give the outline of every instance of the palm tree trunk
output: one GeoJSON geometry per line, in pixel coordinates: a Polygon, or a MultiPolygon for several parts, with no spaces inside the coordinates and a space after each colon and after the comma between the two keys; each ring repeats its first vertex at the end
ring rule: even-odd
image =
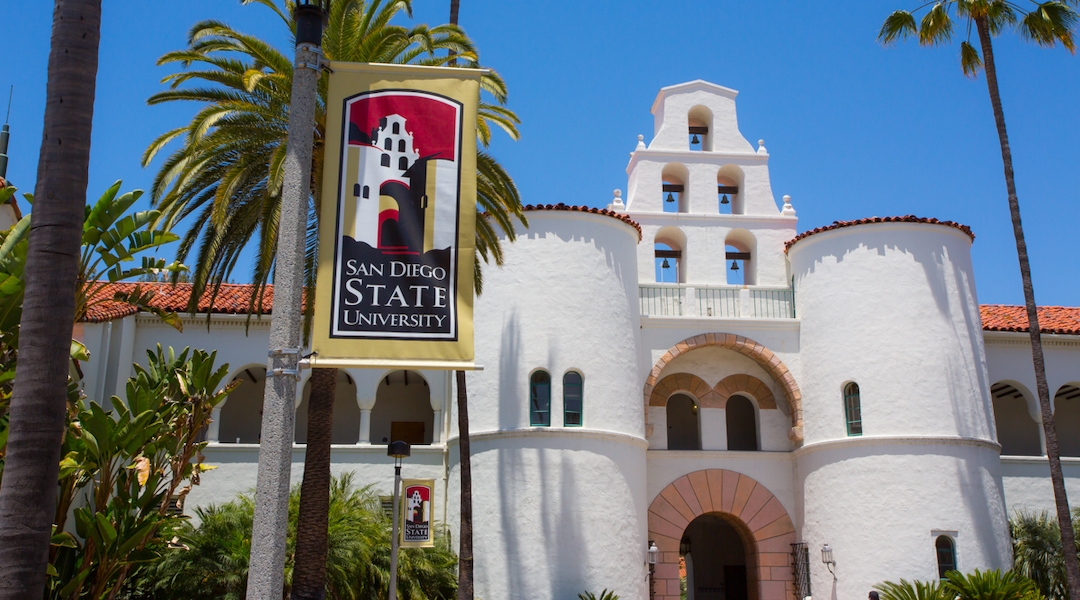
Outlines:
{"type": "Polygon", "coordinates": [[[975,19],[983,54],[984,68],[1000,143],[1010,211],[1022,279],[1026,309],[1028,317],[1037,391],[1046,443],[1046,448],[1055,498],[1058,521],[1062,542],[1070,598],[1080,598],[1080,563],[1075,548],[1075,539],[1061,464],[1059,449],[1046,376],[1040,329],[1018,199],[1015,187],[1012,159],[999,91],[988,19],[983,16],[975,19]]]}
{"type": "Polygon", "coordinates": [[[332,431],[333,406],[336,393],[337,369],[313,369],[311,377],[311,389],[309,397],[306,452],[295,544],[295,558],[291,596],[292,600],[322,600],[325,596],[331,452],[330,447],[332,431]]]}
{"type": "Polygon", "coordinates": [[[472,600],[474,592],[473,577],[473,559],[472,532],[473,526],[471,464],[465,371],[456,371],[459,439],[460,496],[459,554],[458,600],[472,600]]]}
{"type": "Polygon", "coordinates": [[[460,0],[451,0],[450,5],[450,12],[449,23],[454,25],[458,25],[459,10],[460,4],[460,0]]]}
{"type": "Polygon", "coordinates": [[[56,498],[60,453],[67,409],[66,388],[75,304],[75,294],[87,184],[100,33],[101,0],[56,0],[49,60],[46,105],[42,143],[39,158],[35,203],[26,266],[26,282],[21,325],[21,346],[9,416],[9,433],[3,486],[0,490],[0,599],[42,598],[56,498]]]}

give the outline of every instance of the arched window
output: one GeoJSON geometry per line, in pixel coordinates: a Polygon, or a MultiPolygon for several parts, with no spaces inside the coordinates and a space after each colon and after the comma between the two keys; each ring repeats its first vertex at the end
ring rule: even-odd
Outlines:
{"type": "Polygon", "coordinates": [[[697,402],[690,396],[683,394],[675,394],[668,399],[666,410],[667,422],[667,449],[672,450],[701,450],[699,419],[699,408],[697,402]]]}
{"type": "Polygon", "coordinates": [[[406,152],[406,142],[404,139],[400,139],[398,143],[398,151],[401,152],[406,152]]]}
{"type": "Polygon", "coordinates": [[[728,450],[739,451],[754,451],[758,450],[757,428],[755,408],[749,399],[741,395],[733,395],[728,400],[726,406],[726,425],[728,450]]]}
{"type": "Polygon", "coordinates": [[[1054,419],[1059,441],[1060,456],[1080,457],[1080,388],[1074,385],[1065,385],[1059,389],[1055,396],[1054,407],[1054,419]]]}
{"type": "Polygon", "coordinates": [[[540,370],[533,373],[530,379],[530,425],[535,426],[550,426],[550,398],[551,394],[550,375],[545,371],[540,370]]]}
{"type": "Polygon", "coordinates": [[[364,185],[362,191],[362,197],[365,198],[369,198],[370,193],[370,189],[369,186],[364,185]]]}
{"type": "Polygon", "coordinates": [[[862,436],[861,402],[859,385],[857,383],[851,382],[846,385],[843,391],[845,416],[847,432],[848,436],[862,436]]]}
{"type": "Polygon", "coordinates": [[[1030,415],[1026,396],[1010,383],[1000,382],[990,386],[998,440],[1002,447],[1001,454],[1016,456],[1043,456],[1041,439],[1039,433],[1039,423],[1030,415]]]}
{"type": "Polygon", "coordinates": [[[940,579],[945,579],[946,572],[957,570],[955,547],[954,541],[949,537],[945,535],[941,535],[936,538],[935,545],[938,569],[938,575],[940,579]]]}
{"type": "Polygon", "coordinates": [[[261,424],[265,379],[265,368],[253,366],[240,372],[234,380],[240,382],[238,386],[227,398],[220,411],[219,441],[223,443],[259,443],[261,438],[261,424]]]}
{"type": "Polygon", "coordinates": [[[392,124],[392,133],[395,134],[399,134],[400,132],[400,124],[396,122],[392,124]]]}
{"type": "Polygon", "coordinates": [[[390,165],[391,160],[389,155],[384,153],[381,157],[381,166],[385,167],[389,167],[390,165]]]}
{"type": "Polygon", "coordinates": [[[580,373],[570,371],[565,374],[563,380],[563,386],[564,426],[581,426],[583,423],[582,419],[583,399],[583,379],[580,373]]]}
{"type": "Polygon", "coordinates": [[[399,158],[398,165],[398,169],[404,171],[408,169],[408,158],[403,156],[399,158]]]}
{"type": "MultiPolygon", "coordinates": [[[[400,439],[414,445],[425,445],[433,443],[435,427],[442,426],[434,421],[434,411],[432,407],[430,387],[424,378],[416,371],[399,370],[387,373],[376,389],[376,402],[370,413],[370,439],[372,444],[386,444],[400,439]]],[[[338,416],[335,409],[335,423],[338,416]]]]}
{"type": "Polygon", "coordinates": [[[386,150],[392,150],[393,148],[393,142],[392,138],[388,137],[386,138],[385,139],[384,146],[386,150]]]}

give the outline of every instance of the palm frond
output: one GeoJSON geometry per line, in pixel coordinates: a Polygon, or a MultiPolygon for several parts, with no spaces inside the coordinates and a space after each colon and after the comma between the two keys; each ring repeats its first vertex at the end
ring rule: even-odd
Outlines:
{"type": "Polygon", "coordinates": [[[1022,38],[1032,41],[1042,46],[1052,47],[1059,42],[1073,54],[1076,50],[1073,34],[1078,19],[1076,10],[1061,1],[1048,1],[1040,4],[1033,10],[1027,13],[1020,22],[1019,29],[1022,38]]]}
{"type": "Polygon", "coordinates": [[[982,60],[979,52],[968,40],[961,43],[961,63],[964,74],[973,77],[982,69],[982,60]]]}
{"type": "Polygon", "coordinates": [[[954,27],[953,21],[948,13],[947,4],[943,2],[937,2],[924,16],[919,25],[918,34],[920,44],[930,46],[944,44],[951,40],[954,27]]]}
{"type": "Polygon", "coordinates": [[[883,44],[888,45],[913,35],[917,35],[918,30],[914,16],[910,12],[903,10],[897,10],[887,17],[878,35],[878,40],[883,44]]]}

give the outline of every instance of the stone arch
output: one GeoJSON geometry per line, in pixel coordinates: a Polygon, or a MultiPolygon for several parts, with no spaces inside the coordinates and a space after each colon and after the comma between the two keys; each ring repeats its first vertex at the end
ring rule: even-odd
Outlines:
{"type": "Polygon", "coordinates": [[[649,399],[649,406],[666,407],[669,397],[678,392],[683,392],[696,398],[700,407],[705,408],[721,408],[715,393],[705,381],[695,375],[687,373],[676,373],[667,376],[656,384],[649,399]]]}
{"type": "Polygon", "coordinates": [[[747,555],[747,577],[750,600],[781,600],[794,595],[794,583],[790,563],[791,544],[796,541],[794,525],[782,503],[763,485],[750,477],[731,470],[709,469],[687,474],[670,483],[652,501],[648,514],[648,539],[653,541],[660,551],[655,577],[656,600],[679,600],[679,548],[683,533],[694,519],[704,514],[717,513],[733,524],[742,539],[747,555]]]}
{"type": "Polygon", "coordinates": [[[774,396],[766,384],[752,375],[742,374],[735,374],[727,377],[716,384],[713,389],[719,400],[719,404],[721,408],[725,407],[728,398],[737,393],[744,393],[753,397],[757,402],[759,409],[776,409],[777,407],[774,396]]]}
{"type": "Polygon", "coordinates": [[[801,392],[793,376],[783,362],[766,347],[748,338],[734,334],[718,333],[707,333],[685,339],[672,347],[658,360],[647,378],[644,388],[644,398],[646,409],[646,420],[648,416],[647,408],[650,404],[653,393],[663,369],[678,356],[692,350],[711,346],[733,350],[754,360],[781,386],[791,411],[792,427],[788,437],[797,444],[803,440],[803,420],[801,401],[801,392]]]}

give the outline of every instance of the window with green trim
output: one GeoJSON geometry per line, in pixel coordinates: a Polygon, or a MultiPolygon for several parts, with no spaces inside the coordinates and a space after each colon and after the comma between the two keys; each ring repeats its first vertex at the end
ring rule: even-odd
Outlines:
{"type": "Polygon", "coordinates": [[[530,425],[535,426],[550,426],[550,389],[551,385],[550,376],[547,372],[541,370],[533,373],[530,379],[530,425]]]}
{"type": "Polygon", "coordinates": [[[955,545],[954,541],[947,535],[941,535],[936,538],[935,543],[939,579],[945,579],[946,572],[957,570],[956,560],[955,545]]]}
{"type": "Polygon", "coordinates": [[[583,392],[583,379],[581,374],[576,372],[571,371],[564,374],[563,383],[563,388],[564,426],[582,426],[583,392]]]}
{"type": "Polygon", "coordinates": [[[853,382],[846,385],[844,389],[844,401],[847,431],[848,436],[859,436],[863,434],[861,415],[861,405],[859,385],[853,382]]]}

